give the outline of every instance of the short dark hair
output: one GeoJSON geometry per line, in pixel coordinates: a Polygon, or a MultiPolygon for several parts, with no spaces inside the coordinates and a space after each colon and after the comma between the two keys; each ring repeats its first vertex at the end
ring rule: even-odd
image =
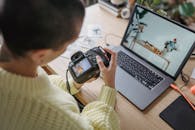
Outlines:
{"type": "Polygon", "coordinates": [[[80,32],[76,31],[76,26],[78,22],[82,22],[84,17],[85,11],[83,4],[80,0],[4,0],[4,1],[0,14],[0,28],[4,38],[6,45],[11,52],[12,53],[18,56],[24,56],[27,51],[39,49],[57,49],[62,46],[66,42],[71,40],[80,32]]]}

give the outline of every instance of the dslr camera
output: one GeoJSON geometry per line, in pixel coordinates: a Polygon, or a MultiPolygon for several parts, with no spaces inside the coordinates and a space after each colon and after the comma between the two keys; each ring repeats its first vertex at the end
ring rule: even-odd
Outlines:
{"type": "Polygon", "coordinates": [[[69,64],[68,69],[73,78],[76,82],[81,84],[85,82],[94,77],[97,78],[100,74],[100,72],[96,59],[97,54],[102,60],[105,66],[108,67],[111,58],[111,54],[107,52],[101,47],[99,46],[100,47],[95,47],[91,49],[84,53],[81,51],[76,52],[76,53],[71,56],[71,62],[69,64]]]}

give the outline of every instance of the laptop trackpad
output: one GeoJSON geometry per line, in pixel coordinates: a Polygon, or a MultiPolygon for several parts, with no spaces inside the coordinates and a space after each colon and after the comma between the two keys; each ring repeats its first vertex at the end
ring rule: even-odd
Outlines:
{"type": "Polygon", "coordinates": [[[144,86],[134,78],[122,69],[119,67],[117,67],[116,76],[116,89],[124,96],[134,104],[140,108],[140,109],[144,109],[151,101],[151,96],[153,95],[148,94],[150,93],[152,94],[152,90],[151,90],[144,86]],[[147,95],[151,95],[149,96],[147,95]]]}

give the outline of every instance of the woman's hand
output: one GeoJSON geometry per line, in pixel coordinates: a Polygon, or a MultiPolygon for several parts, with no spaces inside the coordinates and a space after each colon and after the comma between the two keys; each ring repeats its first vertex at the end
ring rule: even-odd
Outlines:
{"type": "Polygon", "coordinates": [[[115,75],[117,63],[116,62],[117,58],[117,54],[114,52],[110,50],[105,48],[105,52],[106,51],[111,54],[111,56],[110,65],[107,67],[105,66],[102,60],[99,56],[96,57],[98,65],[102,75],[103,81],[104,79],[105,85],[106,85],[110,87],[115,88],[115,75]]]}
{"type": "MultiPolygon", "coordinates": [[[[74,86],[78,89],[79,89],[83,86],[84,82],[83,84],[80,84],[75,81],[73,81],[74,86]]],[[[85,83],[90,83],[96,80],[98,78],[92,78],[87,81],[85,83]]]]}

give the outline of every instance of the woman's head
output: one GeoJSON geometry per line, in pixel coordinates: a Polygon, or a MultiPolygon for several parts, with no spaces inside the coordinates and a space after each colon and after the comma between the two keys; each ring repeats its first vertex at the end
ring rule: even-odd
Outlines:
{"type": "Polygon", "coordinates": [[[55,51],[60,50],[58,55],[63,52],[67,45],[77,37],[79,33],[82,24],[85,11],[82,2],[79,0],[4,0],[1,7],[0,11],[0,28],[5,41],[5,45],[10,52],[14,55],[18,57],[23,57],[29,52],[33,51],[35,52],[39,50],[51,50],[55,51]]]}

